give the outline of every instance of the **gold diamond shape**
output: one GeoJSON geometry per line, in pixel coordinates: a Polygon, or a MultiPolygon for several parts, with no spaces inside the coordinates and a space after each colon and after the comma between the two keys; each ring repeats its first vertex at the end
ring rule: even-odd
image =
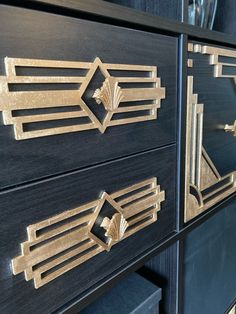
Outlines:
{"type": "MultiPolygon", "coordinates": [[[[101,60],[97,57],[92,64],[79,90],[81,103],[81,107],[87,112],[95,126],[99,129],[101,133],[104,133],[113,115],[113,112],[109,111],[107,113],[103,121],[104,122],[100,122],[98,118],[96,116],[89,108],[83,100],[82,97],[84,94],[95,73],[99,68],[100,70],[104,76],[105,80],[111,77],[109,73],[103,64],[101,60]]],[[[103,107],[107,110],[105,106],[103,107]]]]}
{"type": "Polygon", "coordinates": [[[102,246],[105,250],[109,251],[111,248],[116,242],[112,241],[110,241],[107,243],[104,242],[99,238],[91,231],[100,213],[105,202],[108,202],[114,209],[115,210],[123,216],[122,208],[120,207],[118,203],[114,201],[110,195],[105,192],[102,195],[101,199],[100,197],[99,203],[96,209],[95,208],[94,216],[89,225],[89,229],[88,236],[93,239],[96,243],[102,246]]]}

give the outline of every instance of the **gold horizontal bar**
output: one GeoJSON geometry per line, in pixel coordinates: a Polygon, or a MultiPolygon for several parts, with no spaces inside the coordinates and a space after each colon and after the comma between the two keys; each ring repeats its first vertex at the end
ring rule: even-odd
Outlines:
{"type": "Polygon", "coordinates": [[[88,69],[92,66],[93,62],[87,62],[69,61],[59,60],[61,61],[55,60],[34,59],[18,58],[12,58],[6,57],[5,60],[6,65],[10,67],[17,67],[15,66],[21,67],[25,66],[26,67],[33,67],[62,68],[67,68],[84,69],[88,69]]]}
{"type": "Polygon", "coordinates": [[[155,83],[160,82],[160,78],[156,77],[116,77],[116,80],[120,83],[155,83]]]}
{"type": "Polygon", "coordinates": [[[160,104],[158,104],[152,103],[154,104],[141,105],[135,106],[119,107],[113,111],[115,112],[113,113],[120,113],[131,112],[138,111],[151,110],[160,108],[160,104]]]}
{"type": "Polygon", "coordinates": [[[59,235],[76,227],[82,226],[82,224],[87,223],[92,219],[93,213],[91,213],[74,221],[67,223],[63,224],[62,226],[56,227],[55,227],[51,230],[41,235],[36,237],[35,240],[29,240],[31,241],[31,245],[34,245],[39,243],[45,240],[49,240],[49,239],[59,235]]]}
{"type": "Polygon", "coordinates": [[[21,132],[22,133],[18,132],[15,135],[17,140],[22,139],[34,138],[36,137],[53,135],[60,134],[77,132],[78,131],[88,130],[95,129],[96,127],[94,123],[86,123],[88,124],[74,125],[64,127],[60,127],[47,129],[33,131],[21,132]]]}
{"type": "Polygon", "coordinates": [[[154,70],[155,72],[156,68],[155,66],[146,66],[138,65],[120,64],[115,64],[103,63],[104,67],[108,70],[120,70],[135,71],[139,71],[150,72],[154,70]]]}
{"type": "Polygon", "coordinates": [[[143,223],[137,225],[137,226],[130,229],[128,229],[128,230],[125,234],[124,238],[126,238],[142,229],[143,229],[149,225],[156,221],[156,218],[154,217],[149,219],[148,220],[143,222],[143,223]]]}
{"type": "Polygon", "coordinates": [[[71,258],[96,245],[96,243],[92,240],[90,240],[90,241],[82,245],[78,248],[76,248],[71,251],[60,256],[56,258],[51,261],[47,262],[47,260],[45,260],[45,264],[44,265],[39,267],[34,271],[33,270],[31,277],[27,279],[29,280],[33,278],[33,277],[37,277],[42,275],[41,274],[51,269],[56,266],[57,266],[66,261],[66,260],[71,258]]]}
{"type": "Polygon", "coordinates": [[[127,118],[121,119],[111,120],[108,124],[108,126],[114,126],[124,124],[132,123],[136,123],[146,121],[153,120],[155,119],[155,115],[151,114],[148,115],[135,117],[131,118],[127,118]]]}
{"type": "Polygon", "coordinates": [[[44,91],[16,92],[2,93],[0,99],[0,110],[13,110],[41,108],[56,107],[64,107],[68,105],[76,105],[81,103],[80,98],[80,94],[78,90],[62,90],[58,91],[57,89],[52,91],[44,91]]]}
{"type": "Polygon", "coordinates": [[[121,207],[125,205],[126,205],[126,204],[139,199],[139,198],[143,197],[148,194],[155,193],[157,192],[157,188],[153,188],[151,187],[149,188],[144,190],[140,192],[134,194],[119,201],[118,202],[118,203],[121,207]]]}
{"type": "Polygon", "coordinates": [[[165,89],[163,88],[130,88],[128,89],[122,89],[122,96],[123,94],[122,102],[136,101],[149,100],[154,100],[158,98],[160,99],[165,97],[165,89]]]}
{"type": "Polygon", "coordinates": [[[146,213],[141,214],[137,217],[136,217],[129,221],[129,227],[130,227],[135,224],[143,220],[144,218],[149,217],[151,218],[149,219],[152,219],[155,211],[155,208],[149,208],[151,209],[145,212],[146,213]]]}
{"type": "Polygon", "coordinates": [[[124,208],[123,207],[123,212],[124,216],[126,219],[129,218],[139,212],[142,211],[148,207],[145,206],[151,206],[158,202],[159,200],[159,196],[157,195],[152,195],[154,196],[146,197],[146,198],[139,201],[138,200],[130,205],[124,208]]]}
{"type": "MultiPolygon", "coordinates": [[[[222,190],[228,187],[233,184],[233,181],[229,182],[225,184],[220,187],[209,193],[204,196],[203,197],[203,201],[212,196],[216,194],[222,190]]],[[[222,181],[221,179],[219,182],[222,181]]]]}
{"type": "Polygon", "coordinates": [[[132,192],[148,185],[151,185],[156,183],[156,180],[152,178],[153,179],[148,179],[141,182],[128,187],[124,189],[122,189],[116,192],[111,194],[111,196],[114,200],[115,199],[125,194],[132,192]]]}
{"type": "Polygon", "coordinates": [[[104,248],[100,247],[97,247],[96,249],[77,259],[73,261],[68,263],[68,264],[49,275],[45,277],[38,281],[35,280],[35,287],[38,288],[43,285],[44,285],[49,282],[60,276],[70,270],[77,266],[78,266],[94,256],[104,251],[104,248]]]}
{"type": "MultiPolygon", "coordinates": [[[[227,63],[219,62],[220,65],[223,66],[236,67],[236,64],[231,63],[227,63]]],[[[235,57],[236,59],[236,56],[235,57]]]]}
{"type": "Polygon", "coordinates": [[[7,83],[14,84],[26,84],[45,83],[49,84],[54,83],[81,83],[84,81],[85,77],[77,76],[52,76],[12,76],[7,78],[7,83]]]}
{"type": "Polygon", "coordinates": [[[204,46],[206,45],[202,46],[202,50],[200,51],[204,54],[206,54],[219,55],[229,57],[236,57],[236,51],[234,50],[220,48],[209,46],[204,46]]]}
{"type": "Polygon", "coordinates": [[[16,257],[13,261],[13,274],[17,274],[24,271],[25,268],[33,266],[65,250],[70,248],[84,240],[87,236],[86,235],[88,227],[87,226],[72,232],[49,242],[37,248],[30,252],[30,255],[20,256],[16,257]]]}
{"type": "Polygon", "coordinates": [[[49,121],[65,119],[77,118],[84,117],[88,117],[87,113],[85,111],[81,110],[79,111],[67,112],[51,113],[47,114],[29,115],[24,116],[12,117],[11,122],[12,123],[31,123],[38,122],[49,121]]]}
{"type": "Polygon", "coordinates": [[[44,229],[46,227],[51,226],[66,219],[76,215],[80,213],[82,213],[97,206],[99,202],[100,201],[96,200],[88,203],[79,207],[77,207],[71,210],[68,210],[60,214],[54,216],[50,218],[46,219],[42,221],[29,226],[28,225],[27,232],[31,232],[31,230],[35,230],[35,231],[44,229]]]}

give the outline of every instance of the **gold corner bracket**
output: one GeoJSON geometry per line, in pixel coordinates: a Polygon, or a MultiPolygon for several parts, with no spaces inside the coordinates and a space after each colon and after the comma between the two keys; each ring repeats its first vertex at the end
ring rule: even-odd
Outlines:
{"type": "Polygon", "coordinates": [[[165,88],[161,87],[161,82],[157,75],[157,70],[156,66],[150,66],[103,63],[98,57],[92,62],[82,62],[47,60],[12,58],[6,57],[4,61],[6,76],[0,76],[0,111],[2,111],[4,125],[14,125],[15,138],[19,140],[73,132],[77,132],[96,129],[103,133],[108,127],[152,120],[157,119],[157,111],[160,107],[161,100],[165,98],[165,88]],[[71,76],[71,72],[66,76],[41,76],[42,70],[52,73],[60,69],[66,74],[68,70],[78,72],[79,76],[71,76]],[[99,71],[104,82],[89,95],[91,91],[90,83],[96,81],[95,75],[99,71]],[[103,106],[103,118],[98,116],[94,109],[94,105],[103,106]],[[29,75],[22,75],[27,68],[34,72],[34,76],[30,71],[29,75]],[[88,97],[90,102],[94,102],[92,108],[88,103],[88,97]],[[133,86],[139,84],[139,88],[133,86]]]}
{"type": "Polygon", "coordinates": [[[23,272],[27,281],[33,279],[35,288],[38,288],[44,285],[90,259],[101,252],[105,251],[109,252],[114,245],[156,221],[158,217],[157,215],[161,208],[161,204],[165,199],[165,192],[160,189],[156,177],[151,178],[110,194],[103,192],[100,198],[76,208],[67,211],[27,227],[28,240],[21,244],[21,254],[12,260],[12,270],[15,275],[23,272]]]}
{"type": "Polygon", "coordinates": [[[222,178],[207,153],[202,144],[203,130],[203,123],[204,105],[198,103],[198,95],[193,93],[193,76],[188,76],[187,108],[186,140],[186,154],[185,177],[185,222],[187,222],[201,213],[219,202],[236,191],[236,171],[228,174],[222,178]]]}

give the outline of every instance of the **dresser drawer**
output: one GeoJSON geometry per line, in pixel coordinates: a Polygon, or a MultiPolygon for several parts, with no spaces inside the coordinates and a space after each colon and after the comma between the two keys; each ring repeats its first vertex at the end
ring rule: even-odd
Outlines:
{"type": "Polygon", "coordinates": [[[189,212],[186,218],[187,221],[194,216],[217,203],[236,191],[236,91],[235,87],[236,77],[236,50],[228,49],[222,47],[209,45],[202,43],[193,42],[189,44],[188,94],[187,143],[187,163],[186,167],[187,173],[187,189],[192,195],[188,201],[189,212]]]}
{"type": "Polygon", "coordinates": [[[175,183],[175,157],[176,153],[175,145],[160,149],[116,161],[58,177],[0,194],[1,215],[0,230],[1,245],[0,250],[2,275],[0,281],[2,292],[0,298],[0,312],[11,313],[17,308],[19,313],[35,313],[50,312],[61,306],[76,296],[110,276],[113,272],[135,260],[141,254],[163,239],[174,233],[176,226],[175,183]]]}
{"type": "Polygon", "coordinates": [[[3,118],[0,128],[1,169],[0,188],[4,188],[21,183],[79,168],[154,148],[174,143],[176,139],[176,107],[177,38],[144,32],[42,12],[1,5],[0,15],[1,23],[0,46],[1,65],[0,70],[0,108],[3,118]]]}

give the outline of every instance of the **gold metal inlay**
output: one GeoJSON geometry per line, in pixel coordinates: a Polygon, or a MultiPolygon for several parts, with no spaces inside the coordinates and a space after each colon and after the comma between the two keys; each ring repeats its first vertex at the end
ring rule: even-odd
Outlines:
{"type": "Polygon", "coordinates": [[[198,104],[198,95],[193,93],[193,77],[188,75],[187,111],[186,140],[186,158],[185,181],[185,222],[190,220],[202,212],[214,205],[236,191],[236,172],[233,172],[223,177],[221,177],[207,153],[202,145],[203,127],[203,122],[204,104],[198,104]]]}
{"type": "Polygon", "coordinates": [[[160,190],[160,186],[156,184],[158,180],[154,177],[123,189],[111,194],[104,192],[100,198],[84,205],[62,213],[27,227],[28,241],[21,243],[21,255],[12,259],[12,270],[15,275],[23,272],[27,281],[33,279],[35,288],[39,288],[96,255],[105,250],[109,251],[115,244],[126,238],[156,221],[161,202],[165,201],[165,192],[160,190]],[[108,206],[112,212],[108,216],[104,206],[108,206]]]}
{"type": "Polygon", "coordinates": [[[236,120],[235,120],[233,125],[230,125],[226,124],[224,129],[226,132],[230,132],[233,133],[233,136],[236,136],[236,120]]]}
{"type": "Polygon", "coordinates": [[[225,49],[217,47],[197,44],[196,43],[190,51],[197,53],[207,54],[210,55],[209,61],[210,65],[214,65],[214,77],[231,78],[233,78],[236,85],[236,63],[232,62],[235,57],[235,62],[236,60],[236,50],[225,49]],[[223,71],[230,67],[230,68],[234,69],[231,74],[230,73],[226,74],[223,71]]]}
{"type": "Polygon", "coordinates": [[[97,129],[103,134],[108,127],[157,119],[157,110],[160,106],[160,101],[165,98],[165,88],[161,87],[160,78],[157,77],[157,70],[156,66],[150,66],[103,63],[98,57],[92,62],[81,62],[27,59],[17,58],[10,58],[6,57],[4,61],[6,72],[6,76],[0,76],[0,110],[2,111],[4,124],[14,126],[15,139],[19,140],[65,133],[97,129]],[[89,85],[94,78],[98,70],[104,78],[103,85],[96,89],[91,97],[99,105],[103,105],[106,113],[103,119],[99,119],[96,114],[83,99],[89,85]],[[43,70],[64,70],[70,70],[85,71],[78,76],[63,76],[21,75],[20,69],[32,69],[39,73],[43,70]],[[15,91],[15,86],[26,86],[22,89],[15,91]],[[133,87],[136,83],[141,87],[133,87]],[[58,90],[62,84],[62,89],[58,90]]]}

